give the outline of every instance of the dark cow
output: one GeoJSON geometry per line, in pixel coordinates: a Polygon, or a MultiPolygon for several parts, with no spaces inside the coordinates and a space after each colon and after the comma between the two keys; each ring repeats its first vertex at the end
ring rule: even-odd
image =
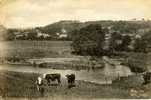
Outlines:
{"type": "Polygon", "coordinates": [[[68,81],[68,88],[74,87],[75,85],[75,74],[69,74],[71,75],[67,74],[66,76],[68,81]]]}
{"type": "Polygon", "coordinates": [[[145,72],[147,73],[143,74],[144,82],[143,84],[147,84],[151,82],[151,72],[145,72]]]}
{"type": "Polygon", "coordinates": [[[50,85],[51,81],[56,81],[57,79],[58,85],[61,83],[61,75],[57,73],[53,73],[55,74],[45,74],[44,78],[47,80],[48,85],[50,85]]]}

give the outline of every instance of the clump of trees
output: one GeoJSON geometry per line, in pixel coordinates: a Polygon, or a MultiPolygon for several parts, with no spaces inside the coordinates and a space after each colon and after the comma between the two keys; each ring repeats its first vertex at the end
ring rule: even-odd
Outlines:
{"type": "Polygon", "coordinates": [[[110,43],[109,47],[112,52],[117,51],[129,51],[128,45],[129,46],[131,42],[131,37],[127,35],[123,36],[119,33],[117,32],[113,32],[115,33],[112,33],[110,41],[110,43]]]}
{"type": "Polygon", "coordinates": [[[130,68],[132,72],[139,73],[140,73],[144,72],[148,70],[147,67],[148,58],[148,54],[140,53],[129,53],[127,58],[124,62],[123,60],[123,65],[126,65],[130,67],[128,68],[130,68]]]}
{"type": "Polygon", "coordinates": [[[96,55],[101,55],[103,51],[103,45],[105,38],[105,30],[103,30],[101,25],[97,24],[90,24],[92,25],[88,25],[87,27],[82,28],[79,30],[74,31],[72,35],[74,36],[72,36],[73,38],[72,37],[73,44],[72,42],[72,47],[74,50],[74,52],[72,53],[83,55],[93,55],[91,56],[95,55],[98,56],[96,55]]]}
{"type": "Polygon", "coordinates": [[[127,35],[124,35],[124,36],[118,32],[109,33],[109,30],[106,28],[101,28],[103,27],[99,24],[91,24],[87,26],[83,28],[82,28],[79,30],[74,31],[72,34],[72,42],[73,40],[72,47],[74,52],[72,53],[83,55],[93,55],[100,56],[105,55],[112,54],[116,51],[129,51],[129,46],[131,42],[131,37],[127,35]],[[111,34],[111,37],[107,40],[106,39],[106,34],[111,34]],[[109,47],[108,49],[104,49],[104,47],[107,45],[109,45],[109,47]],[[108,44],[106,44],[105,41],[107,41],[110,43],[108,44]]]}
{"type": "Polygon", "coordinates": [[[147,40],[146,40],[143,38],[138,38],[135,40],[134,47],[134,51],[137,52],[142,52],[146,53],[147,51],[146,52],[147,46],[147,42],[148,44],[147,40]]]}
{"type": "Polygon", "coordinates": [[[74,52],[72,53],[83,55],[96,55],[98,56],[110,54],[109,55],[115,54],[118,52],[124,51],[129,52],[129,51],[134,52],[141,52],[146,53],[148,45],[150,45],[151,41],[150,42],[151,38],[150,31],[146,33],[143,33],[146,35],[139,35],[139,33],[137,38],[136,35],[132,35],[133,33],[130,34],[129,32],[134,32],[136,32],[137,28],[138,27],[131,28],[132,26],[127,26],[130,25],[123,22],[119,22],[120,24],[118,24],[113,27],[111,27],[115,30],[112,32],[110,32],[110,30],[106,28],[101,28],[103,27],[99,24],[91,24],[85,27],[75,31],[73,31],[72,36],[72,42],[73,40],[72,47],[74,52]],[[109,39],[108,37],[108,49],[104,49],[106,38],[106,34],[110,34],[111,35],[109,39]],[[125,28],[125,30],[122,30],[122,26],[127,28],[125,28]],[[127,27],[130,27],[130,30],[131,31],[126,30],[128,29],[127,27]],[[129,33],[127,34],[126,34],[127,32],[129,33]],[[121,26],[119,25],[123,25],[121,26]],[[118,29],[119,27],[119,31],[118,29]]]}
{"type": "Polygon", "coordinates": [[[141,28],[141,25],[134,23],[126,21],[119,21],[115,23],[114,24],[112,28],[112,29],[121,33],[136,33],[139,28],[141,28]]]}

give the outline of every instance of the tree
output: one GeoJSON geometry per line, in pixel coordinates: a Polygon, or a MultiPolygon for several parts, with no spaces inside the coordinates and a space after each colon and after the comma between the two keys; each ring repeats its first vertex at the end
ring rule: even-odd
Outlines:
{"type": "Polygon", "coordinates": [[[139,24],[127,22],[125,21],[117,21],[119,22],[115,22],[112,28],[114,31],[117,31],[121,33],[121,34],[124,33],[136,33],[137,29],[139,29],[141,26],[139,24]]]}
{"type": "Polygon", "coordinates": [[[147,41],[145,39],[141,38],[137,38],[135,41],[134,47],[134,51],[137,52],[146,52],[147,45],[147,41]]]}
{"type": "Polygon", "coordinates": [[[112,52],[116,51],[120,51],[121,49],[122,39],[122,35],[116,32],[112,33],[110,41],[110,46],[109,46],[111,51],[114,51],[112,52]]]}
{"type": "Polygon", "coordinates": [[[14,40],[15,39],[15,35],[13,31],[14,30],[9,30],[5,33],[4,38],[4,40],[14,40]]]}
{"type": "Polygon", "coordinates": [[[128,59],[123,62],[128,66],[130,67],[128,68],[130,68],[132,72],[139,73],[140,73],[144,72],[148,70],[147,68],[147,64],[149,59],[147,58],[149,57],[148,54],[142,53],[138,52],[140,53],[134,53],[130,54],[128,58],[126,58],[128,59]]]}
{"type": "Polygon", "coordinates": [[[127,35],[125,36],[123,36],[122,39],[121,49],[124,51],[128,51],[129,50],[128,47],[130,45],[131,41],[131,37],[127,35]]]}
{"type": "Polygon", "coordinates": [[[37,38],[37,32],[33,29],[32,29],[27,32],[29,32],[27,37],[29,38],[27,39],[34,40],[37,38]]]}
{"type": "Polygon", "coordinates": [[[74,53],[82,55],[97,55],[97,56],[102,54],[103,52],[103,45],[105,34],[105,33],[102,28],[101,25],[97,24],[92,24],[87,26],[83,28],[82,28],[79,30],[74,31],[73,33],[72,40],[73,40],[72,47],[74,51],[74,53]]]}

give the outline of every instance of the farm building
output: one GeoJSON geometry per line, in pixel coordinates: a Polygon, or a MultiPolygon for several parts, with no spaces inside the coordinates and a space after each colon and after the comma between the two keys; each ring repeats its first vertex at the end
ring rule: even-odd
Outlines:
{"type": "Polygon", "coordinates": [[[67,38],[69,36],[66,34],[61,34],[60,33],[59,38],[67,38]]]}

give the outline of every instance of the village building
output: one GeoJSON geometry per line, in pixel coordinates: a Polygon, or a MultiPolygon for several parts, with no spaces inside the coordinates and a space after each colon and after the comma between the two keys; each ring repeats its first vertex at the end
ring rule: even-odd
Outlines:
{"type": "Polygon", "coordinates": [[[61,34],[60,33],[59,38],[67,38],[69,36],[66,34],[61,34]]]}
{"type": "Polygon", "coordinates": [[[51,36],[49,34],[45,34],[45,33],[38,32],[37,35],[38,38],[41,37],[47,38],[51,36]]]}
{"type": "Polygon", "coordinates": [[[40,30],[36,29],[38,39],[40,37],[46,38],[50,37],[50,35],[45,33],[42,33],[40,30]]]}
{"type": "Polygon", "coordinates": [[[67,38],[68,36],[68,34],[64,33],[56,33],[57,37],[60,38],[67,38]]]}

